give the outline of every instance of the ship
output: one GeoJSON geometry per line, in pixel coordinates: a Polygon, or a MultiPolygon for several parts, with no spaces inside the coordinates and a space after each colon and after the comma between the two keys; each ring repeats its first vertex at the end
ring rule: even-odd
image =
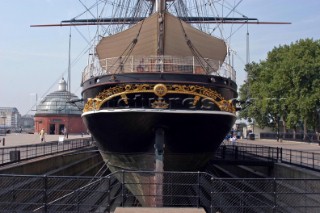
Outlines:
{"type": "MultiPolygon", "coordinates": [[[[124,26],[105,36],[101,36],[90,56],[89,63],[82,73],[82,94],[85,104],[82,116],[84,122],[88,130],[93,137],[104,160],[111,172],[124,171],[148,171],[153,172],[176,171],[201,171],[212,157],[236,121],[236,107],[234,101],[237,97],[236,72],[226,59],[228,55],[228,46],[223,39],[213,36],[196,28],[197,23],[204,21],[208,23],[226,21],[215,17],[188,16],[187,9],[191,7],[183,1],[155,0],[139,1],[117,1],[114,11],[114,15],[119,15],[120,11],[126,13],[120,17],[114,17],[85,20],[67,20],[73,25],[79,23],[94,24],[100,26],[105,24],[109,26],[118,25],[124,26]]],[[[142,206],[161,205],[161,201],[155,202],[146,197],[140,196],[148,193],[157,194],[159,190],[156,185],[161,183],[163,177],[153,178],[153,173],[142,175],[130,173],[132,180],[156,182],[153,189],[142,186],[131,186],[130,191],[134,194],[139,194],[138,199],[142,206]]]]}
{"type": "Polygon", "coordinates": [[[236,11],[241,1],[232,5],[226,1],[186,0],[98,0],[91,6],[86,6],[82,3],[86,10],[77,17],[63,21],[59,24],[41,25],[32,25],[33,27],[64,26],[97,26],[94,38],[87,42],[93,44],[93,50],[89,53],[88,64],[83,70],[81,83],[84,106],[82,118],[89,132],[92,136],[107,167],[137,200],[141,206],[163,206],[166,198],[165,172],[185,172],[203,171],[235,123],[237,110],[241,109],[241,102],[237,100],[236,72],[233,65],[233,50],[229,47],[228,40],[234,33],[233,28],[227,37],[223,36],[224,25],[269,24],[291,24],[287,22],[262,22],[255,18],[249,18],[236,11]],[[219,15],[218,10],[222,11],[227,16],[219,15]],[[86,13],[86,18],[81,18],[86,13]]]}

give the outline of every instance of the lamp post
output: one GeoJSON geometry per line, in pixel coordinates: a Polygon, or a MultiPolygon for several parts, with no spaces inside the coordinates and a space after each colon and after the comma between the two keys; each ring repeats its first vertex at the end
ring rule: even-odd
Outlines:
{"type": "Polygon", "coordinates": [[[318,117],[317,126],[316,137],[319,144],[320,145],[319,137],[319,133],[320,121],[320,108],[317,108],[316,112],[317,110],[317,119],[318,117]]]}
{"type": "Polygon", "coordinates": [[[277,142],[279,142],[280,136],[280,110],[279,110],[277,118],[277,142]]]}

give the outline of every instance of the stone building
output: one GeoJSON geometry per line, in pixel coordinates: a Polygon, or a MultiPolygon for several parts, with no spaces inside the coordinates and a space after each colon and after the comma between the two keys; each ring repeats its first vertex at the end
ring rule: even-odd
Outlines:
{"type": "Polygon", "coordinates": [[[22,133],[23,132],[29,133],[33,133],[34,131],[34,116],[30,114],[26,114],[26,115],[21,116],[20,125],[22,133]]]}
{"type": "Polygon", "coordinates": [[[17,108],[13,107],[0,107],[0,129],[6,129],[6,131],[14,131],[20,128],[20,120],[21,116],[17,108]]]}
{"type": "Polygon", "coordinates": [[[79,134],[87,132],[86,128],[82,120],[81,115],[83,107],[83,103],[78,102],[74,103],[70,103],[70,100],[74,100],[79,98],[77,96],[67,91],[67,85],[63,77],[59,82],[58,90],[49,94],[44,98],[41,101],[37,106],[36,112],[34,116],[35,132],[38,133],[43,127],[46,134],[66,134],[64,133],[73,134],[79,134]]]}

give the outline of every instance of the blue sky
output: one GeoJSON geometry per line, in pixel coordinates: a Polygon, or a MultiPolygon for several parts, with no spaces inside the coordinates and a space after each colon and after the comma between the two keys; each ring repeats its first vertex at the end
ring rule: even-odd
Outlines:
{"type": "MultiPolygon", "coordinates": [[[[57,90],[57,82],[63,76],[67,79],[68,59],[68,43],[70,27],[30,28],[31,24],[43,24],[58,23],[62,20],[73,18],[85,10],[78,0],[1,0],[0,15],[1,20],[0,29],[0,106],[17,107],[21,114],[27,113],[35,102],[35,93],[39,100],[44,95],[57,90]]],[[[257,18],[261,21],[283,21],[292,22],[292,25],[249,25],[248,30],[250,34],[250,61],[258,62],[265,59],[269,51],[280,45],[289,44],[298,40],[307,38],[320,39],[320,0],[243,0],[237,10],[248,17],[257,18]]],[[[78,32],[79,29],[84,35],[90,35],[94,30],[87,27],[71,28],[72,36],[71,56],[72,66],[72,92],[80,97],[81,89],[80,85],[81,73],[87,62],[87,43],[78,32]]],[[[237,72],[237,82],[240,86],[245,79],[244,65],[246,60],[246,35],[247,27],[243,26],[232,38],[231,47],[236,53],[234,61],[237,72]]],[[[90,0],[81,0],[86,4],[90,0]]]]}

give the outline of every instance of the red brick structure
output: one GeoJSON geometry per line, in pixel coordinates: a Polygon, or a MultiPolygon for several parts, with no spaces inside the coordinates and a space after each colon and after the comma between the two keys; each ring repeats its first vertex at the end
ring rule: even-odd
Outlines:
{"type": "Polygon", "coordinates": [[[76,115],[45,115],[41,116],[38,116],[34,118],[35,122],[35,132],[38,133],[43,127],[47,134],[64,134],[65,129],[70,134],[77,134],[86,133],[87,131],[85,125],[84,125],[81,117],[76,115]]]}
{"type": "Polygon", "coordinates": [[[40,102],[38,106],[34,117],[35,131],[37,134],[43,128],[47,134],[64,134],[65,132],[69,134],[77,134],[86,133],[87,130],[82,120],[81,116],[83,104],[79,104],[75,105],[68,102],[73,99],[78,99],[78,97],[71,93],[66,90],[66,83],[63,78],[59,83],[59,87],[58,91],[53,92],[48,95],[40,102]]]}

